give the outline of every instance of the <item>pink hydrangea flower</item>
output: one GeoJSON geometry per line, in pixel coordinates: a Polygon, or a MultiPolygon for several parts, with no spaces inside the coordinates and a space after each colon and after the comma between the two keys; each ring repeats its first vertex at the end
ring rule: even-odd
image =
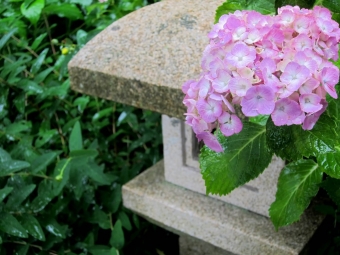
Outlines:
{"type": "Polygon", "coordinates": [[[254,86],[249,89],[246,94],[243,98],[241,104],[243,113],[247,116],[256,116],[260,114],[262,114],[267,115],[272,113],[274,109],[275,105],[274,100],[274,93],[272,89],[268,86],[262,85],[258,85],[260,86],[254,86]]]}
{"type": "Polygon", "coordinates": [[[242,122],[235,114],[234,104],[240,105],[244,116],[256,116],[260,114],[270,115],[275,125],[302,125],[303,129],[309,130],[313,128],[320,116],[327,109],[326,94],[334,98],[338,97],[335,87],[339,80],[339,70],[329,61],[338,59],[340,36],[339,24],[331,19],[331,12],[325,8],[315,6],[313,10],[301,9],[297,6],[285,6],[278,9],[278,16],[266,16],[254,11],[237,11],[233,14],[223,15],[208,34],[210,41],[203,53],[201,65],[202,72],[198,80],[191,80],[183,84],[182,91],[186,95],[183,102],[187,108],[186,121],[192,128],[199,140],[203,140],[206,145],[217,152],[224,151],[215,136],[211,133],[216,127],[226,136],[237,134],[242,130],[242,122]]]}

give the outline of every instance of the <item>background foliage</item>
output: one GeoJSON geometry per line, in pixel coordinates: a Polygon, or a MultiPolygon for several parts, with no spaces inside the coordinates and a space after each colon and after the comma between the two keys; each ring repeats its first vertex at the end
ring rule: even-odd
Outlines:
{"type": "Polygon", "coordinates": [[[101,3],[94,0],[3,0],[0,6],[0,245],[0,254],[91,254],[95,255],[108,254],[142,254],[158,254],[156,248],[161,249],[161,244],[151,244],[144,240],[145,236],[169,235],[159,231],[122,207],[121,186],[142,170],[155,163],[162,157],[162,147],[160,118],[158,114],[76,93],[70,90],[67,69],[67,64],[74,54],[90,39],[112,22],[134,10],[154,2],[143,0],[120,0],[101,3]]]}

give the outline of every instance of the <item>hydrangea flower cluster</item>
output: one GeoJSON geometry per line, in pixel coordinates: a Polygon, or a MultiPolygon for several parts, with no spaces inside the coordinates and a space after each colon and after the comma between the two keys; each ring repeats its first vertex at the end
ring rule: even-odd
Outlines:
{"type": "Polygon", "coordinates": [[[190,125],[198,138],[214,151],[219,152],[224,151],[216,138],[211,132],[218,127],[225,136],[230,136],[241,131],[243,126],[241,121],[235,113],[234,105],[240,105],[244,115],[250,117],[261,115],[270,115],[276,126],[297,124],[306,130],[312,129],[316,122],[327,106],[326,97],[327,92],[332,98],[337,98],[335,87],[339,80],[339,70],[330,60],[336,61],[338,57],[340,34],[339,24],[331,19],[331,14],[328,9],[317,6],[312,10],[301,9],[297,6],[286,6],[279,9],[277,16],[266,16],[254,11],[237,11],[233,14],[223,15],[208,35],[210,42],[204,51],[201,66],[203,70],[198,80],[190,80],[183,84],[182,90],[186,95],[183,102],[187,106],[186,123],[190,125]]]}

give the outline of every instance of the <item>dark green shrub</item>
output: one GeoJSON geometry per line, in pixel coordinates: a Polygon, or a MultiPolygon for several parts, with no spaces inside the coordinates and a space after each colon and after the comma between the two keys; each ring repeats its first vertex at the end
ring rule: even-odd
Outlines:
{"type": "Polygon", "coordinates": [[[140,222],[138,217],[122,207],[121,186],[141,171],[159,160],[162,154],[160,115],[73,92],[69,88],[67,64],[74,54],[90,39],[113,21],[134,10],[151,2],[139,0],[122,0],[103,3],[91,0],[6,0],[0,5],[0,232],[1,254],[117,254],[129,250],[131,254],[134,249],[129,247],[141,232],[145,233],[146,222],[140,222]]]}

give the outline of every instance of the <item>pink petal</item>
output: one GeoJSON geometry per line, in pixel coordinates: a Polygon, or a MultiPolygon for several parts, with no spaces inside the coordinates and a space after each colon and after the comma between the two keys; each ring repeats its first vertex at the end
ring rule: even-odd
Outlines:
{"type": "Polygon", "coordinates": [[[200,142],[202,139],[206,146],[208,146],[208,147],[216,152],[223,152],[223,148],[222,147],[215,136],[209,132],[204,132],[196,134],[196,136],[200,142]]]}
{"type": "Polygon", "coordinates": [[[301,115],[301,110],[297,102],[294,101],[288,98],[285,98],[278,100],[275,105],[275,108],[271,115],[271,117],[273,121],[276,126],[280,126],[285,125],[290,121],[296,118],[300,115],[301,115]]]}
{"type": "Polygon", "coordinates": [[[318,111],[323,107],[321,103],[320,105],[321,98],[317,95],[312,93],[308,94],[305,94],[301,95],[299,99],[301,110],[307,113],[313,113],[318,111]]]}
{"type": "Polygon", "coordinates": [[[218,70],[216,79],[213,80],[212,85],[216,92],[223,93],[228,91],[229,89],[228,85],[230,80],[231,80],[231,77],[227,71],[223,70],[218,70]]]}
{"type": "Polygon", "coordinates": [[[222,114],[222,103],[223,102],[210,99],[207,100],[203,99],[199,99],[196,104],[196,107],[199,113],[203,120],[209,123],[216,121],[218,117],[222,114]]]}
{"type": "Polygon", "coordinates": [[[220,124],[220,129],[222,133],[226,136],[230,136],[241,131],[243,127],[243,125],[240,119],[235,115],[234,114],[230,115],[229,113],[225,112],[218,118],[218,120],[220,124]]]}
{"type": "Polygon", "coordinates": [[[231,92],[241,97],[245,95],[248,89],[251,88],[252,85],[248,79],[240,78],[232,78],[229,83],[229,88],[231,92]]]}
{"type": "Polygon", "coordinates": [[[203,77],[198,81],[198,84],[197,84],[199,88],[199,97],[201,98],[205,98],[210,90],[211,88],[211,86],[210,81],[203,77]]]}
{"type": "Polygon", "coordinates": [[[305,94],[312,93],[313,90],[319,86],[320,82],[317,80],[313,78],[308,79],[305,83],[303,83],[299,89],[299,91],[301,94],[305,94]]]}
{"type": "Polygon", "coordinates": [[[312,114],[308,116],[306,116],[305,120],[304,120],[302,128],[305,130],[309,130],[313,129],[314,126],[321,115],[326,109],[328,105],[327,101],[323,99],[322,98],[321,103],[323,106],[323,108],[319,110],[319,111],[312,114]]]}
{"type": "Polygon", "coordinates": [[[323,87],[327,92],[329,95],[336,99],[337,98],[337,94],[335,88],[334,89],[335,85],[339,82],[339,70],[335,68],[330,67],[326,67],[322,69],[321,76],[321,80],[323,87]]]}
{"type": "Polygon", "coordinates": [[[247,92],[245,96],[241,101],[242,111],[246,116],[256,116],[260,114],[271,114],[274,109],[275,105],[274,100],[274,95],[275,95],[272,89],[268,86],[262,85],[257,85],[259,86],[254,86],[250,88],[247,92]]]}

